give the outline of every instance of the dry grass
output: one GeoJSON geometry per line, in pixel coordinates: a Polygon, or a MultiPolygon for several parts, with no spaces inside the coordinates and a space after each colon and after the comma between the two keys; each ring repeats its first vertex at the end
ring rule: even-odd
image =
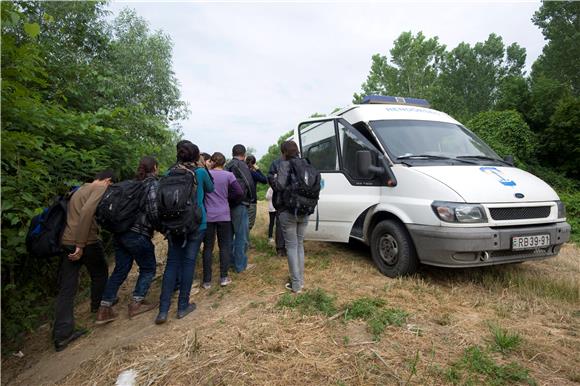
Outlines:
{"type": "MultiPolygon", "coordinates": [[[[231,287],[202,291],[194,296],[199,310],[181,320],[171,318],[165,326],[153,326],[154,311],[133,320],[122,319],[102,328],[95,328],[90,335],[61,353],[51,353],[46,331],[37,333],[34,340],[44,342],[40,346],[25,357],[26,366],[6,367],[19,370],[3,378],[3,384],[112,385],[121,371],[132,368],[137,371],[139,385],[231,385],[364,385],[405,384],[428,385],[449,384],[452,371],[457,373],[454,379],[501,383],[497,373],[510,382],[518,382],[501,372],[511,363],[516,364],[523,383],[533,379],[539,384],[565,385],[580,381],[577,359],[580,353],[579,254],[577,247],[567,246],[559,258],[509,267],[455,271],[426,267],[413,277],[394,279],[385,278],[375,269],[364,248],[323,243],[307,243],[306,286],[310,294],[318,288],[334,300],[335,312],[301,312],[299,308],[278,307],[285,294],[284,285],[288,275],[286,261],[274,256],[264,240],[266,215],[262,206],[250,258],[258,264],[254,270],[235,276],[231,287]],[[369,304],[380,309],[399,310],[407,316],[401,323],[386,324],[376,340],[366,318],[345,318],[345,309],[357,304],[361,315],[376,315],[378,311],[365,309],[369,304]],[[489,345],[496,339],[489,326],[498,326],[521,337],[521,342],[502,353],[493,351],[489,345]],[[488,373],[469,372],[478,357],[493,370],[488,373]],[[475,352],[473,347],[481,347],[481,353],[475,352]]],[[[87,314],[80,319],[89,322],[87,314]]],[[[132,275],[128,285],[135,283],[132,275]]]]}

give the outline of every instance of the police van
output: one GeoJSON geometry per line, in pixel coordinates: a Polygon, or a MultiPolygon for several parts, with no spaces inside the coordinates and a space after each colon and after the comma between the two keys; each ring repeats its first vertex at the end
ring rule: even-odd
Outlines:
{"type": "Polygon", "coordinates": [[[472,132],[447,114],[429,108],[428,102],[422,99],[372,95],[364,98],[360,105],[353,105],[339,111],[332,116],[310,119],[300,123],[294,133],[294,138],[300,147],[302,156],[321,172],[322,186],[317,211],[312,215],[305,236],[307,240],[342,242],[357,239],[369,245],[373,259],[380,272],[391,277],[413,273],[420,263],[444,267],[472,267],[520,262],[556,256],[562,245],[570,238],[570,226],[566,221],[565,207],[554,190],[539,178],[514,166],[512,157],[501,158],[485,143],[472,132]]]}

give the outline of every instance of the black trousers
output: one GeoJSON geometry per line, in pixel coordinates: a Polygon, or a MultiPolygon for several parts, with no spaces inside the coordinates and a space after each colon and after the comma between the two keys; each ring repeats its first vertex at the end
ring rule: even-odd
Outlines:
{"type": "Polygon", "coordinates": [[[273,238],[273,233],[276,220],[276,212],[269,212],[269,218],[268,237],[269,239],[273,238]]]}
{"type": "Polygon", "coordinates": [[[276,227],[275,238],[276,250],[279,252],[285,253],[286,252],[285,245],[285,241],[283,232],[279,216],[280,212],[276,210],[276,227]]]}
{"type": "Polygon", "coordinates": [[[220,277],[224,278],[228,276],[228,269],[230,264],[232,245],[232,222],[208,222],[204,240],[203,259],[203,283],[210,283],[212,279],[212,270],[213,250],[215,242],[216,232],[218,241],[220,260],[220,277]]]}
{"type": "Polygon", "coordinates": [[[63,246],[64,251],[61,258],[58,280],[59,282],[59,292],[56,300],[55,319],[53,330],[53,337],[55,341],[61,341],[67,338],[73,333],[75,325],[74,320],[74,301],[78,288],[79,273],[82,266],[86,266],[91,279],[91,309],[94,310],[98,309],[108,276],[108,268],[101,242],[96,242],[98,243],[87,245],[84,249],[82,257],[76,261],[69,261],[68,254],[74,252],[75,247],[71,246],[63,246]]]}

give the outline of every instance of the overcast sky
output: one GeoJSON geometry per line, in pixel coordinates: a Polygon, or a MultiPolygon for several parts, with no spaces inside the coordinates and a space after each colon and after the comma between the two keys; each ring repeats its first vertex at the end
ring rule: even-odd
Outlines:
{"type": "Polygon", "coordinates": [[[191,117],[182,123],[183,135],[209,153],[219,150],[229,156],[233,144],[240,143],[256,148],[259,159],[284,131],[294,128],[298,122],[315,112],[326,113],[351,103],[353,94],[359,91],[370,70],[371,56],[376,53],[387,54],[397,36],[404,31],[423,32],[427,37],[438,36],[441,42],[451,49],[462,41],[473,43],[484,40],[493,32],[503,37],[505,45],[516,42],[527,49],[527,71],[541,52],[544,42],[542,34],[530,19],[539,6],[539,2],[371,2],[349,3],[309,2],[198,3],[178,2],[118,2],[109,5],[114,15],[126,7],[132,8],[149,22],[153,30],[159,29],[171,36],[174,44],[173,56],[175,73],[181,84],[182,99],[190,103],[191,117]]]}

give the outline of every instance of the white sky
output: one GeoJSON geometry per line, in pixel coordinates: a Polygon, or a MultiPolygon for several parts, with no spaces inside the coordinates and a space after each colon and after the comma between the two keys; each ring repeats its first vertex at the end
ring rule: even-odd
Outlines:
{"type": "Polygon", "coordinates": [[[516,42],[527,49],[527,70],[541,52],[544,42],[541,32],[531,21],[532,14],[541,6],[539,2],[351,2],[347,3],[313,2],[255,2],[249,3],[137,2],[115,1],[109,7],[115,16],[124,7],[132,8],[149,22],[153,30],[160,29],[171,36],[174,43],[173,57],[175,73],[181,84],[182,98],[190,104],[191,117],[181,124],[186,138],[199,145],[200,149],[209,153],[220,151],[229,156],[233,145],[239,143],[256,148],[258,159],[281,134],[295,127],[299,121],[316,112],[327,114],[335,108],[348,105],[368,75],[373,53],[387,54],[395,39],[404,31],[422,32],[428,37],[437,36],[450,50],[462,41],[473,43],[485,40],[492,31],[502,37],[506,45],[516,42]]]}

